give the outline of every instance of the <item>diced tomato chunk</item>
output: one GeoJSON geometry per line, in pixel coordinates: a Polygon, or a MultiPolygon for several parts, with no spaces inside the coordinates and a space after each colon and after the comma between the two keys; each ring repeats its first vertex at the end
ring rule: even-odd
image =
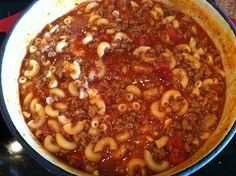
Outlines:
{"type": "Polygon", "coordinates": [[[138,44],[141,45],[152,45],[153,44],[153,40],[150,36],[146,35],[141,35],[138,39],[138,44]]]}
{"type": "Polygon", "coordinates": [[[147,75],[151,73],[152,71],[152,69],[147,66],[137,65],[136,65],[132,67],[132,71],[133,70],[135,74],[147,75]]]}
{"type": "Polygon", "coordinates": [[[44,124],[41,128],[42,134],[44,136],[46,136],[52,134],[52,131],[48,124],[44,124]]]}
{"type": "Polygon", "coordinates": [[[168,158],[169,162],[175,165],[180,163],[187,159],[187,155],[185,151],[183,141],[180,135],[176,135],[169,139],[169,140],[166,145],[167,149],[168,150],[169,150],[168,158]],[[178,151],[175,150],[177,149],[178,151]]]}
{"type": "Polygon", "coordinates": [[[187,28],[189,24],[187,21],[183,20],[180,21],[180,26],[184,28],[187,28]]]}
{"type": "Polygon", "coordinates": [[[219,94],[220,95],[221,94],[225,91],[224,90],[220,85],[211,85],[211,87],[210,85],[211,89],[216,91],[218,95],[219,94]]]}
{"type": "Polygon", "coordinates": [[[158,118],[157,118],[154,116],[150,114],[147,114],[143,117],[146,119],[150,121],[155,121],[156,126],[157,128],[160,124],[160,127],[164,125],[163,124],[162,121],[158,118]]]}
{"type": "Polygon", "coordinates": [[[78,161],[83,161],[83,154],[79,151],[75,151],[77,152],[73,152],[70,156],[70,158],[78,161]]]}
{"type": "Polygon", "coordinates": [[[172,83],[173,75],[168,62],[164,59],[160,59],[155,63],[156,73],[160,79],[164,82],[168,84],[171,84],[172,83]]]}
{"type": "Polygon", "coordinates": [[[187,159],[187,156],[185,152],[178,152],[180,153],[174,152],[172,152],[168,154],[168,159],[170,163],[176,165],[182,162],[187,159]]]}
{"type": "Polygon", "coordinates": [[[63,136],[66,140],[71,141],[72,141],[73,138],[71,137],[73,136],[67,133],[64,133],[63,136]]]}
{"type": "Polygon", "coordinates": [[[185,16],[183,17],[179,20],[180,25],[182,28],[186,28],[190,26],[191,26],[192,19],[190,18],[192,17],[185,16]]]}
{"type": "Polygon", "coordinates": [[[168,62],[166,61],[168,60],[162,59],[158,59],[156,63],[156,68],[157,70],[162,69],[166,69],[170,70],[170,67],[168,62]]]}
{"type": "Polygon", "coordinates": [[[181,42],[183,37],[181,35],[177,30],[171,27],[167,27],[166,30],[167,33],[170,38],[170,39],[173,43],[178,44],[181,42]]]}
{"type": "Polygon", "coordinates": [[[170,141],[168,141],[166,146],[168,147],[166,148],[174,148],[179,150],[180,151],[184,151],[184,147],[182,139],[180,135],[177,135],[173,136],[173,137],[168,140],[170,141]]]}

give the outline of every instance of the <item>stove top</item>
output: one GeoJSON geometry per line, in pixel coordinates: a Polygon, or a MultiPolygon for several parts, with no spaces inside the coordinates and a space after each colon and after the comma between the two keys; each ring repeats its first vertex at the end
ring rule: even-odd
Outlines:
{"type": "MultiPolygon", "coordinates": [[[[0,112],[0,176],[37,176],[41,175],[46,176],[50,176],[54,175],[40,165],[38,163],[25,153],[24,149],[21,146],[14,138],[11,134],[6,125],[0,112]]],[[[204,175],[225,176],[229,176],[236,175],[236,167],[234,163],[236,163],[236,136],[231,141],[226,147],[217,157],[204,167],[192,175],[195,176],[204,175]]],[[[9,16],[18,12],[26,7],[32,0],[0,0],[0,19],[9,16]]],[[[6,33],[0,33],[0,47],[6,33]]]]}

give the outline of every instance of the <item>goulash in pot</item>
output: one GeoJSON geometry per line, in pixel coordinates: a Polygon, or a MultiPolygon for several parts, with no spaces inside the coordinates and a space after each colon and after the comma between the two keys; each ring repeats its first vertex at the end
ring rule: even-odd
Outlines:
{"type": "Polygon", "coordinates": [[[46,26],[43,30],[30,44],[22,64],[19,79],[19,88],[22,112],[29,128],[45,149],[67,164],[82,171],[96,175],[109,176],[139,175],[146,176],[162,172],[178,165],[193,155],[211,135],[217,126],[222,113],[225,99],[225,73],[223,69],[220,52],[206,33],[191,17],[184,14],[174,7],[149,0],[122,0],[118,1],[107,0],[102,2],[95,1],[86,2],[79,5],[72,11],[46,26]]]}

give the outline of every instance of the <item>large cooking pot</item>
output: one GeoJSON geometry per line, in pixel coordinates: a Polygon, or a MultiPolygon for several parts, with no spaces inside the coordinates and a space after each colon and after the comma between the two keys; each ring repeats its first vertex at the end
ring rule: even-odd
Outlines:
{"type": "MultiPolygon", "coordinates": [[[[25,122],[21,112],[19,100],[18,84],[17,80],[22,60],[26,53],[26,47],[29,43],[43,28],[46,24],[51,22],[75,7],[76,3],[80,3],[82,0],[35,0],[21,16],[8,35],[2,48],[0,59],[0,65],[1,83],[0,90],[1,108],[5,120],[9,128],[18,141],[19,141],[27,152],[31,156],[42,165],[57,175],[65,175],[69,174],[84,175],[88,175],[81,172],[68,166],[64,163],[60,162],[49,153],[35,140],[25,122]]],[[[159,175],[171,175],[177,173],[187,175],[192,173],[206,164],[220,152],[235,134],[236,130],[235,118],[236,114],[236,30],[230,21],[218,7],[213,2],[204,0],[160,0],[166,3],[172,3],[182,11],[195,19],[209,34],[220,51],[223,59],[223,65],[226,72],[226,82],[227,86],[225,107],[218,126],[210,139],[190,158],[176,167],[162,173],[159,175]]]]}

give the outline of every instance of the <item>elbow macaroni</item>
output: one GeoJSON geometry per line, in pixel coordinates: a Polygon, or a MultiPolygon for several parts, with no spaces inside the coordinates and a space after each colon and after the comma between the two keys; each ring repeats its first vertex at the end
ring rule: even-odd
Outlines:
{"type": "Polygon", "coordinates": [[[162,16],[164,16],[164,12],[162,8],[160,7],[155,6],[153,9],[153,10],[157,12],[158,16],[164,17],[162,16]]]}
{"type": "Polygon", "coordinates": [[[85,149],[85,153],[84,151],[85,155],[85,157],[90,161],[97,162],[101,160],[101,158],[102,158],[100,153],[96,153],[93,151],[94,147],[94,144],[90,143],[89,143],[85,149]]]}
{"type": "Polygon", "coordinates": [[[191,63],[190,64],[190,65],[197,69],[200,69],[201,65],[201,64],[198,59],[187,53],[183,53],[182,56],[191,63]]]}
{"type": "Polygon", "coordinates": [[[217,66],[213,66],[213,69],[224,78],[225,78],[226,75],[224,71],[217,66]]]}
{"type": "Polygon", "coordinates": [[[166,113],[164,112],[166,111],[160,110],[160,102],[158,101],[156,101],[152,103],[150,107],[150,110],[153,116],[157,117],[155,118],[160,118],[160,119],[164,117],[165,117],[166,113]]]}
{"type": "Polygon", "coordinates": [[[76,125],[73,126],[72,123],[68,123],[63,126],[64,131],[69,134],[72,135],[74,135],[80,133],[82,131],[83,131],[84,128],[86,123],[86,120],[82,120],[84,121],[78,121],[76,125]]]}
{"type": "Polygon", "coordinates": [[[187,87],[189,83],[189,79],[187,74],[186,71],[181,68],[176,68],[172,71],[174,75],[176,75],[180,80],[180,84],[184,87],[182,88],[187,88],[187,87]]]}
{"type": "Polygon", "coordinates": [[[191,52],[191,49],[189,45],[185,44],[180,44],[178,45],[174,48],[178,51],[181,51],[189,53],[191,52]]]}
{"type": "Polygon", "coordinates": [[[30,107],[29,107],[31,112],[35,112],[35,109],[36,105],[38,102],[39,101],[38,98],[34,98],[30,103],[30,107]]]}
{"type": "Polygon", "coordinates": [[[101,61],[103,60],[96,60],[95,63],[96,66],[98,71],[96,74],[99,79],[101,79],[105,74],[105,66],[103,62],[101,61]]]}
{"type": "Polygon", "coordinates": [[[153,6],[153,1],[151,0],[141,0],[141,4],[149,4],[147,5],[153,6]]]}
{"type": "Polygon", "coordinates": [[[41,104],[36,103],[35,106],[35,111],[38,116],[34,119],[29,121],[27,124],[30,128],[34,129],[38,129],[39,128],[44,124],[46,120],[46,116],[44,108],[41,104]]]}
{"type": "Polygon", "coordinates": [[[90,3],[86,6],[85,11],[87,13],[91,12],[91,11],[99,6],[99,3],[95,2],[92,2],[90,3]]]}
{"type": "Polygon", "coordinates": [[[95,23],[97,24],[95,25],[109,25],[110,22],[109,21],[107,18],[100,18],[98,19],[97,19],[95,23]]]}
{"type": "Polygon", "coordinates": [[[70,142],[64,138],[62,134],[60,133],[56,133],[56,141],[59,146],[64,149],[69,150],[73,150],[77,148],[77,144],[74,142],[70,142]]]}
{"type": "Polygon", "coordinates": [[[58,117],[59,115],[59,110],[54,110],[51,105],[47,105],[45,108],[45,111],[48,116],[53,117],[58,117]]]}
{"type": "Polygon", "coordinates": [[[104,115],[106,110],[106,106],[104,101],[99,97],[95,98],[94,98],[90,100],[90,102],[92,105],[96,105],[98,109],[97,113],[100,115],[104,115]]]}
{"type": "Polygon", "coordinates": [[[61,112],[63,112],[67,110],[68,109],[68,105],[64,103],[58,102],[54,104],[54,107],[60,111],[61,112]]]}
{"type": "Polygon", "coordinates": [[[141,96],[141,92],[142,94],[141,90],[136,86],[134,85],[130,85],[126,87],[126,92],[129,93],[130,93],[138,97],[141,96]]]}
{"type": "Polygon", "coordinates": [[[134,158],[130,160],[127,165],[127,171],[129,176],[133,176],[135,174],[135,170],[138,169],[143,169],[145,165],[145,161],[144,163],[143,159],[139,158],[134,158]]]}
{"type": "Polygon", "coordinates": [[[195,82],[195,84],[192,90],[192,94],[195,95],[199,96],[200,94],[200,88],[202,87],[203,83],[203,82],[199,80],[200,81],[195,82]]]}
{"type": "Polygon", "coordinates": [[[132,105],[132,107],[135,111],[139,111],[141,107],[140,103],[138,102],[133,102],[132,105]]]}
{"type": "Polygon", "coordinates": [[[90,127],[88,131],[88,134],[92,136],[98,136],[99,134],[99,129],[97,128],[90,127]]]}
{"type": "Polygon", "coordinates": [[[105,137],[99,141],[95,146],[94,148],[94,152],[100,152],[104,150],[105,148],[105,147],[109,146],[110,150],[117,150],[118,148],[118,146],[115,140],[111,137],[105,137]]]}
{"type": "Polygon", "coordinates": [[[100,43],[99,44],[97,48],[97,55],[101,58],[102,58],[106,51],[107,50],[111,48],[111,45],[107,42],[104,41],[100,43]]]}
{"type": "Polygon", "coordinates": [[[176,60],[172,52],[168,49],[166,49],[164,53],[160,54],[166,58],[164,59],[167,59],[170,65],[171,70],[172,69],[175,68],[176,64],[176,60]]]}
{"type": "Polygon", "coordinates": [[[91,122],[91,127],[94,128],[98,128],[99,126],[99,120],[101,120],[97,117],[94,117],[91,122]]]}
{"type": "MultiPolygon", "coordinates": [[[[63,49],[69,45],[68,42],[67,42],[64,40],[60,41],[59,41],[56,46],[56,52],[61,53],[62,53],[63,49]]],[[[67,22],[69,22],[69,18],[68,18],[64,20],[67,22]]]]}
{"type": "Polygon", "coordinates": [[[50,82],[48,84],[49,88],[56,88],[58,86],[58,82],[56,78],[54,77],[56,76],[52,76],[49,78],[51,78],[50,82]]]}
{"type": "Polygon", "coordinates": [[[128,108],[127,109],[127,105],[122,103],[123,104],[119,104],[118,107],[118,111],[121,112],[126,112],[128,108]]]}
{"type": "Polygon", "coordinates": [[[133,53],[134,56],[139,57],[146,53],[147,51],[151,49],[151,47],[147,46],[140,46],[134,50],[133,53]]]}
{"type": "Polygon", "coordinates": [[[131,138],[131,135],[128,131],[117,135],[116,138],[116,140],[120,142],[124,142],[131,138]]]}
{"type": "Polygon", "coordinates": [[[72,72],[71,74],[70,72],[70,76],[71,76],[73,80],[75,80],[79,78],[81,73],[81,69],[80,64],[76,61],[74,61],[73,64],[70,64],[70,68],[72,72]]]}
{"type": "Polygon", "coordinates": [[[139,8],[139,7],[138,3],[134,1],[130,1],[132,8],[139,8]]]}
{"type": "Polygon", "coordinates": [[[114,157],[115,159],[119,159],[124,158],[127,152],[127,149],[124,144],[123,145],[122,144],[116,152],[115,151],[114,157]]]}
{"type": "Polygon", "coordinates": [[[35,60],[31,59],[29,63],[31,68],[30,69],[25,71],[24,73],[24,77],[25,76],[29,79],[31,79],[36,76],[39,72],[40,71],[40,67],[39,63],[35,60]]]}
{"type": "Polygon", "coordinates": [[[202,87],[205,88],[210,86],[211,85],[215,85],[219,84],[219,83],[218,79],[214,78],[208,78],[202,81],[202,87]]]}
{"type": "Polygon", "coordinates": [[[182,102],[182,105],[179,110],[176,114],[179,116],[184,116],[182,115],[186,114],[186,112],[187,112],[189,108],[189,104],[187,100],[185,98],[182,102]]]}
{"type": "Polygon", "coordinates": [[[208,64],[210,65],[214,65],[214,61],[211,55],[208,55],[206,59],[208,64]]]}
{"type": "Polygon", "coordinates": [[[51,129],[57,133],[60,132],[60,125],[58,121],[54,120],[50,120],[52,119],[48,120],[48,124],[51,129]]]}
{"type": "Polygon", "coordinates": [[[64,98],[65,96],[65,92],[61,89],[57,88],[53,88],[49,90],[49,94],[52,95],[56,96],[60,98],[64,98]]]}
{"type": "Polygon", "coordinates": [[[169,139],[169,136],[163,136],[157,140],[155,140],[155,143],[158,148],[159,149],[163,148],[167,143],[169,139]]]}
{"type": "Polygon", "coordinates": [[[56,153],[60,151],[61,149],[62,148],[58,146],[51,135],[48,135],[44,140],[44,146],[48,151],[52,153],[56,153]]]}
{"type": "Polygon", "coordinates": [[[145,150],[144,153],[144,160],[148,168],[155,172],[161,172],[169,168],[170,166],[169,162],[167,161],[163,161],[159,163],[156,163],[153,158],[152,154],[147,150],[145,150]]]}
{"type": "Polygon", "coordinates": [[[58,116],[57,118],[60,123],[60,124],[64,125],[68,123],[70,123],[70,121],[67,117],[66,119],[66,116],[62,115],[58,116]]]}
{"type": "Polygon", "coordinates": [[[33,93],[31,92],[29,93],[25,96],[25,97],[23,101],[23,105],[26,106],[28,106],[32,101],[33,97],[33,93]]]}
{"type": "Polygon", "coordinates": [[[128,36],[124,33],[123,32],[119,32],[115,34],[114,39],[116,41],[126,40],[130,40],[128,36]]]}
{"type": "Polygon", "coordinates": [[[201,48],[197,49],[196,46],[196,40],[193,38],[191,38],[189,44],[193,52],[199,54],[200,55],[204,55],[205,53],[203,49],[201,48]]]}
{"type": "Polygon", "coordinates": [[[96,15],[96,13],[94,16],[94,14],[90,16],[88,21],[89,23],[93,23],[100,18],[102,17],[100,15],[96,15]]]}
{"type": "Polygon", "coordinates": [[[159,93],[159,90],[156,86],[155,88],[151,88],[147,90],[144,91],[143,94],[145,100],[149,100],[153,99],[153,96],[155,99],[155,95],[156,97],[159,93]]]}
{"type": "Polygon", "coordinates": [[[79,97],[80,95],[80,94],[75,85],[74,82],[70,82],[72,83],[69,83],[68,88],[68,90],[72,96],[79,97]]]}
{"type": "Polygon", "coordinates": [[[180,97],[181,97],[181,93],[177,90],[172,89],[167,91],[162,95],[161,104],[162,108],[163,107],[167,104],[169,104],[170,99],[173,98],[175,99],[173,100],[175,100],[180,97]]]}

